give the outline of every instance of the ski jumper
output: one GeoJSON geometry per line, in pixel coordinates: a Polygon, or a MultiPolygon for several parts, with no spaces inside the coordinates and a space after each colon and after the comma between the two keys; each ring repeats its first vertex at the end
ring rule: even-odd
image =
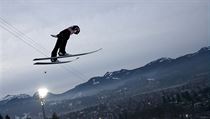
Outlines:
{"type": "Polygon", "coordinates": [[[57,38],[57,40],[54,48],[51,53],[51,57],[56,57],[57,55],[58,49],[60,53],[64,54],[67,52],[65,50],[67,42],[70,37],[71,33],[69,29],[68,28],[62,31],[56,36],[57,38]]]}

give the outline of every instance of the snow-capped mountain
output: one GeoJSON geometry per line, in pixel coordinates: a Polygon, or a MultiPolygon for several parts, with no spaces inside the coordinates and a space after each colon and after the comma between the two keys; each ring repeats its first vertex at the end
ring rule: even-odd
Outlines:
{"type": "MultiPolygon", "coordinates": [[[[47,110],[56,110],[56,112],[62,111],[63,112],[68,111],[74,109],[80,109],[85,107],[94,105],[99,102],[98,97],[106,97],[111,94],[116,94],[121,93],[126,90],[127,95],[131,95],[130,96],[150,91],[157,90],[170,87],[177,85],[181,85],[195,79],[207,79],[210,83],[210,47],[206,47],[201,49],[197,52],[189,54],[179,57],[175,59],[167,58],[161,58],[157,60],[151,62],[142,67],[130,70],[124,69],[118,71],[108,72],[101,76],[97,76],[90,79],[86,82],[76,86],[76,87],[61,94],[51,94],[47,96],[47,110]]],[[[35,112],[32,114],[37,115],[40,111],[40,104],[37,98],[36,92],[33,97],[30,98],[30,96],[24,94],[15,96],[7,95],[0,103],[0,113],[6,114],[10,112],[16,112],[16,114],[22,114],[30,112],[35,112]],[[24,109],[21,105],[25,104],[24,109]],[[27,98],[29,100],[23,100],[27,98]]]]}
{"type": "Polygon", "coordinates": [[[209,51],[210,50],[210,46],[206,47],[204,47],[199,50],[198,52],[202,52],[209,51]]]}
{"type": "Polygon", "coordinates": [[[20,94],[18,95],[8,95],[2,98],[0,101],[3,101],[8,102],[15,99],[26,99],[32,97],[30,95],[24,94],[20,94]]]}
{"type": "MultiPolygon", "coordinates": [[[[205,66],[210,66],[210,52],[209,47],[206,47],[202,48],[197,52],[182,56],[175,59],[169,58],[164,57],[151,62],[142,67],[135,69],[132,70],[122,69],[118,71],[104,73],[106,75],[94,77],[89,80],[86,82],[77,86],[73,89],[68,91],[61,95],[77,94],[78,95],[76,92],[83,92],[83,96],[93,95],[96,94],[102,90],[106,90],[113,89],[120,87],[124,85],[128,85],[127,87],[134,85],[134,80],[141,79],[146,79],[144,80],[146,81],[160,81],[160,79],[171,80],[170,83],[174,83],[178,82],[182,82],[180,78],[176,77],[178,76],[187,75],[182,73],[188,73],[190,74],[194,72],[198,72],[196,71],[201,69],[198,68],[209,68],[205,66]],[[195,65],[196,67],[197,65],[197,69],[193,69],[195,65]],[[166,76],[169,79],[165,79],[166,76]],[[191,57],[188,56],[191,55],[191,57]]],[[[135,84],[144,83],[142,83],[143,80],[140,80],[142,81],[135,84]]],[[[191,76],[193,75],[189,75],[187,76],[191,76]]]]}
{"type": "Polygon", "coordinates": [[[174,59],[171,58],[163,57],[159,59],[158,59],[147,64],[146,66],[150,66],[155,64],[162,63],[170,62],[174,59]]]}

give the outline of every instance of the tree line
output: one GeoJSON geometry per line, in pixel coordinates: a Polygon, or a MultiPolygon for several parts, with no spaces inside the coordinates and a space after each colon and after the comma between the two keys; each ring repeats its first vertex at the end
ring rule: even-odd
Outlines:
{"type": "MultiPolygon", "coordinates": [[[[60,119],[55,111],[54,113],[53,113],[51,118],[47,118],[50,119],[60,119]]],[[[0,119],[13,119],[9,117],[11,116],[7,115],[5,117],[5,118],[0,114],[0,119]]],[[[26,117],[26,119],[33,119],[30,117],[26,117]]]]}

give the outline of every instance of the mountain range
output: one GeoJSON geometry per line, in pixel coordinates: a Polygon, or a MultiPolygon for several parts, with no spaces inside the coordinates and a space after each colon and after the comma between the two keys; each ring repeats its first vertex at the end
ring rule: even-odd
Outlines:
{"type": "MultiPolygon", "coordinates": [[[[64,113],[71,112],[93,106],[99,104],[101,100],[99,99],[104,98],[110,99],[121,93],[126,93],[127,96],[135,96],[135,95],[153,91],[170,88],[175,86],[179,86],[187,83],[194,79],[198,79],[202,77],[207,77],[208,83],[210,83],[210,65],[210,47],[205,47],[194,53],[188,54],[174,59],[170,58],[161,58],[151,62],[141,67],[132,70],[122,69],[118,71],[108,72],[101,76],[97,76],[90,79],[86,82],[79,85],[72,89],[60,94],[49,93],[46,99],[46,110],[48,110],[47,115],[51,115],[53,112],[57,112],[62,115],[64,113]]],[[[7,114],[12,115],[12,117],[22,117],[26,115],[30,115],[33,119],[40,118],[41,113],[41,109],[40,104],[37,93],[32,96],[26,94],[14,95],[8,95],[1,100],[0,101],[0,114],[7,114]]],[[[121,97],[119,95],[116,99],[121,97]]]]}

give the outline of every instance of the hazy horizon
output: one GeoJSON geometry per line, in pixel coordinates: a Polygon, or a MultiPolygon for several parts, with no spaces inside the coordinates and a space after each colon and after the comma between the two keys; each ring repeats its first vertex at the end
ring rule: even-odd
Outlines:
{"type": "Polygon", "coordinates": [[[101,76],[108,72],[116,71],[122,69],[134,69],[143,66],[148,63],[159,58],[164,57],[176,58],[184,55],[198,51],[199,49],[210,45],[209,40],[209,30],[210,26],[209,21],[210,2],[203,0],[146,0],[132,1],[126,0],[120,1],[116,0],[112,1],[98,1],[94,0],[88,1],[68,1],[64,0],[56,1],[45,0],[39,1],[11,0],[0,0],[0,35],[1,33],[0,42],[1,46],[0,53],[0,98],[7,95],[22,94],[28,94],[32,95],[38,88],[43,86],[48,88],[53,93],[61,93],[73,88],[73,87],[86,81],[95,76],[101,76]],[[71,36],[68,42],[66,49],[70,54],[79,53],[95,50],[99,48],[104,48],[99,52],[85,56],[81,56],[79,60],[68,64],[44,66],[34,66],[32,59],[40,57],[50,56],[50,53],[55,44],[56,39],[51,37],[50,34],[57,34],[62,30],[74,24],[80,25],[81,30],[80,34],[71,36]]]}

